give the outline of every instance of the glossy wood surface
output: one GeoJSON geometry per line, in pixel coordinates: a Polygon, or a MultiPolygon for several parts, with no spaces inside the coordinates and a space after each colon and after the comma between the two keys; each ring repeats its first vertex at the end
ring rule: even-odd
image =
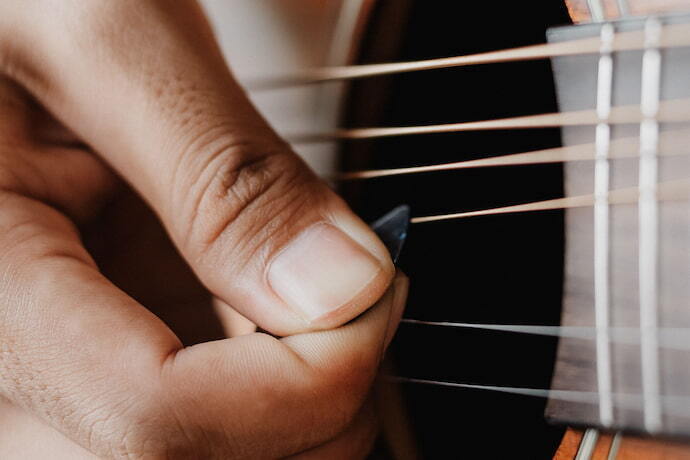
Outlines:
{"type": "MultiPolygon", "coordinates": [[[[615,458],[619,460],[690,460],[690,450],[686,444],[672,441],[626,436],[621,439],[615,458]]],[[[554,457],[554,460],[571,460],[576,457],[583,435],[583,430],[569,429],[566,433],[560,446],[554,457]]],[[[591,460],[608,460],[613,440],[613,435],[606,433],[601,433],[598,439],[591,460]]]]}
{"type": "MultiPolygon", "coordinates": [[[[677,11],[686,11],[690,10],[690,2],[687,0],[627,0],[623,1],[615,0],[599,0],[603,7],[607,19],[614,19],[626,15],[639,16],[677,11]],[[623,9],[627,8],[629,11],[622,11],[621,5],[624,5],[623,9]]],[[[589,22],[593,20],[588,4],[589,0],[565,0],[574,23],[589,22]]]]}

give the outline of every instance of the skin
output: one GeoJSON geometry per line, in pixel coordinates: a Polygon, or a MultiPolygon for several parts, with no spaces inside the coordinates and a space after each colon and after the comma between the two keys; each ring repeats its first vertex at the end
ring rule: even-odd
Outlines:
{"type": "MultiPolygon", "coordinates": [[[[396,273],[380,241],[265,123],[231,76],[199,6],[191,0],[5,0],[0,5],[0,425],[0,456],[135,458],[363,458],[372,444],[377,424],[367,397],[384,351],[397,327],[407,293],[407,279],[396,273]],[[277,295],[267,277],[273,259],[314,225],[337,227],[376,263],[375,275],[347,300],[308,321],[277,295]],[[211,331],[211,303],[227,327],[239,313],[267,332],[233,336],[219,327],[211,331]]],[[[347,274],[348,259],[339,261],[347,274]]]]}

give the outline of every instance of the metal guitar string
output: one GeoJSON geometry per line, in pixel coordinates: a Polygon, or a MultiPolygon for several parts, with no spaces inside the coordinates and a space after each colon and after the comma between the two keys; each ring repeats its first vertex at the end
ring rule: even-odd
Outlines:
{"type": "MultiPolygon", "coordinates": [[[[420,384],[453,388],[458,388],[489,391],[556,400],[596,405],[599,399],[597,392],[574,390],[558,390],[548,389],[489,385],[473,384],[398,376],[384,376],[386,381],[393,383],[407,383],[420,384]]],[[[670,396],[662,395],[660,400],[665,411],[675,416],[689,418],[690,414],[690,397],[684,396],[670,396]]],[[[613,393],[612,397],[617,407],[632,410],[641,410],[643,405],[643,395],[635,393],[613,393]]]]}
{"type": "MultiPolygon", "coordinates": [[[[448,163],[396,168],[351,171],[339,173],[326,178],[333,181],[346,181],[431,172],[487,167],[583,161],[595,160],[595,144],[589,143],[504,155],[448,163]]],[[[690,130],[673,130],[660,133],[660,156],[684,155],[688,154],[687,146],[690,141],[690,130]]],[[[639,156],[639,141],[637,137],[614,139],[609,144],[609,159],[635,158],[639,156]]]]}
{"type": "Polygon", "coordinates": [[[576,454],[574,460],[591,460],[598,444],[600,435],[598,430],[594,428],[586,428],[583,434],[576,454]]]}
{"type": "MultiPolygon", "coordinates": [[[[558,326],[536,325],[506,324],[490,324],[442,321],[430,321],[407,318],[403,318],[400,323],[421,326],[425,326],[446,328],[473,329],[521,334],[546,336],[577,339],[592,341],[597,340],[598,326],[558,326]]],[[[690,328],[666,328],[659,328],[659,347],[676,350],[690,350],[690,328]]],[[[641,336],[640,328],[634,327],[618,327],[608,326],[607,332],[612,342],[629,345],[639,345],[641,336]]]]}
{"type": "MultiPolygon", "coordinates": [[[[416,61],[318,68],[306,70],[297,74],[266,78],[260,77],[247,79],[243,85],[250,91],[259,91],[271,89],[287,88],[299,85],[311,84],[331,81],[348,80],[410,72],[466,66],[545,59],[554,57],[594,54],[600,53],[600,42],[598,37],[573,40],[559,43],[543,44],[494,51],[470,55],[416,61]]],[[[665,26],[663,37],[659,44],[659,48],[668,48],[690,46],[690,26],[683,24],[665,26]]],[[[640,31],[617,32],[612,52],[644,50],[644,33],[640,31]]]]}
{"type": "MultiPolygon", "coordinates": [[[[582,126],[595,125],[600,121],[596,110],[579,110],[581,111],[562,112],[488,120],[432,125],[393,127],[380,127],[341,129],[330,132],[312,133],[284,133],[284,137],[293,145],[335,141],[340,140],[355,140],[372,139],[399,136],[493,130],[551,128],[570,126],[582,126]]],[[[690,122],[690,99],[674,99],[661,102],[657,118],[659,122],[674,123],[690,122]]],[[[609,124],[639,124],[643,118],[638,105],[626,105],[612,108],[609,118],[609,124]]]]}
{"type": "MultiPolygon", "coordinates": [[[[590,207],[594,205],[595,198],[593,194],[588,194],[527,203],[488,209],[447,214],[413,217],[410,222],[416,224],[473,217],[513,213],[563,209],[582,207],[590,207]]],[[[681,179],[673,181],[668,181],[657,184],[657,198],[662,201],[686,200],[690,191],[690,179],[681,179]]],[[[609,204],[637,204],[640,191],[639,187],[629,187],[609,191],[609,204]]]]}
{"type": "Polygon", "coordinates": [[[605,11],[603,6],[600,0],[587,0],[587,6],[590,13],[591,17],[594,22],[601,22],[605,21],[606,17],[605,11]]]}
{"type": "MultiPolygon", "coordinates": [[[[608,161],[611,147],[608,123],[640,123],[644,126],[647,116],[642,107],[630,106],[603,109],[598,105],[597,110],[555,114],[549,114],[501,120],[444,125],[394,128],[370,128],[355,130],[347,130],[325,135],[317,135],[296,139],[303,142],[319,141],[330,137],[337,139],[359,139],[403,135],[483,129],[499,129],[597,124],[598,135],[594,147],[594,159],[608,161]]],[[[608,180],[600,180],[594,194],[563,198],[470,212],[412,218],[411,223],[420,223],[486,215],[588,206],[596,206],[597,198],[605,197],[605,205],[641,202],[642,190],[638,187],[608,191],[608,180]]],[[[456,387],[483,389],[559,399],[566,399],[583,402],[582,395],[599,404],[602,425],[611,425],[613,400],[620,407],[620,395],[614,395],[602,381],[610,383],[610,368],[605,365],[609,378],[599,379],[603,392],[596,393],[574,392],[562,392],[551,390],[473,385],[448,382],[403,378],[398,380],[416,383],[425,383],[456,387]]],[[[607,347],[612,335],[618,341],[635,341],[635,333],[618,328],[609,328],[607,320],[593,328],[583,329],[563,327],[505,325],[484,325],[461,323],[451,324],[456,327],[467,327],[560,336],[598,339],[607,347]]],[[[589,145],[579,150],[554,149],[465,162],[457,162],[450,165],[435,165],[411,168],[401,168],[400,173],[421,172],[444,169],[458,169],[469,167],[549,161],[561,161],[582,155],[585,148],[593,146],[589,145]]],[[[654,175],[655,200],[674,199],[686,199],[690,186],[690,182],[686,179],[658,184],[654,175]]],[[[661,109],[671,103],[678,102],[684,105],[684,101],[667,101],[660,104],[657,99],[654,121],[687,121],[680,106],[676,106],[670,117],[661,109]]],[[[684,349],[689,345],[678,340],[678,336],[654,329],[651,333],[655,338],[654,354],[658,353],[658,342],[661,338],[664,347],[684,349]]],[[[669,405],[667,396],[660,396],[657,385],[653,400],[659,415],[662,407],[674,411],[677,398],[669,405]]],[[[649,390],[636,397],[636,404],[649,413],[649,390]]],[[[394,174],[399,171],[382,170],[373,172],[359,172],[360,177],[394,174]]],[[[650,334],[650,329],[638,330],[637,340],[643,343],[650,334]]],[[[655,143],[655,154],[658,148],[659,137],[657,124],[655,143]]],[[[640,135],[640,158],[644,153],[644,143],[640,135]]],[[[433,324],[409,319],[403,322],[422,324],[433,324]]],[[[646,423],[647,430],[653,432],[659,429],[646,423]]],[[[448,326],[452,323],[434,324],[448,326]]],[[[689,415],[686,410],[681,415],[689,415]]],[[[586,159],[592,159],[589,153],[586,159]]]]}
{"type": "Polygon", "coordinates": [[[619,11],[621,17],[626,17],[630,15],[630,8],[627,2],[627,0],[617,0],[617,4],[619,11]]]}
{"type": "MultiPolygon", "coordinates": [[[[423,61],[316,69],[297,75],[258,82],[253,88],[262,89],[441,68],[600,53],[599,94],[597,110],[531,116],[443,125],[352,129],[293,136],[292,141],[296,143],[477,130],[537,128],[584,125],[598,125],[594,158],[599,168],[595,194],[556,199],[478,211],[412,218],[412,224],[485,215],[591,206],[598,210],[597,233],[600,237],[595,261],[599,290],[596,327],[592,328],[428,322],[410,319],[402,320],[407,323],[500,330],[504,331],[592,339],[602,343],[598,350],[600,393],[468,384],[391,376],[392,381],[494,391],[586,403],[599,404],[602,424],[609,425],[612,421],[611,406],[613,401],[619,406],[644,410],[646,430],[653,432],[661,428],[661,410],[690,417],[690,399],[660,395],[658,388],[658,345],[682,348],[690,346],[685,340],[677,340],[685,333],[656,328],[656,305],[649,293],[656,294],[656,285],[643,284],[643,275],[640,269],[640,288],[649,291],[641,296],[641,315],[644,327],[636,331],[609,327],[607,293],[605,279],[608,275],[607,262],[601,263],[608,251],[607,211],[610,204],[639,202],[641,235],[647,225],[646,249],[641,248],[640,266],[656,256],[657,233],[650,232],[658,200],[686,198],[690,183],[686,180],[658,183],[655,162],[652,169],[650,160],[659,154],[658,122],[681,122],[690,120],[682,105],[687,106],[687,101],[665,101],[660,104],[658,90],[661,48],[690,45],[690,29],[687,25],[662,27],[658,21],[650,20],[642,32],[617,33],[606,45],[595,38],[463,56],[423,61]],[[610,142],[610,124],[640,123],[640,187],[608,191],[608,160],[613,157],[615,141],[610,142]],[[607,94],[602,93],[605,77],[610,79],[611,53],[616,51],[644,49],[642,106],[610,107],[610,86],[607,94]],[[610,370],[602,355],[610,340],[627,342],[639,340],[643,345],[643,391],[642,395],[616,394],[610,391],[610,370]],[[667,107],[675,102],[682,103],[668,114],[667,107]]],[[[361,178],[449,169],[592,159],[591,153],[584,152],[590,145],[581,149],[568,147],[441,165],[342,174],[341,179],[361,178]]],[[[648,280],[656,277],[656,264],[652,264],[653,272],[648,280]]],[[[629,150],[619,157],[633,156],[629,150]]]]}

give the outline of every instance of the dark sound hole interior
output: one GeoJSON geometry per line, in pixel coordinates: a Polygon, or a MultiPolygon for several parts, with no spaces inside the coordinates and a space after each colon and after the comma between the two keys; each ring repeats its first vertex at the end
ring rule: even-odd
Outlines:
{"type": "MultiPolygon", "coordinates": [[[[560,317],[563,274],[563,212],[551,211],[412,225],[399,265],[412,278],[406,317],[427,320],[489,323],[558,325],[560,317]]],[[[344,121],[344,126],[399,126],[479,120],[557,111],[551,69],[546,60],[412,73],[360,81],[351,86],[344,121]]],[[[546,28],[570,21],[562,2],[545,1],[517,2],[411,2],[397,44],[391,10],[399,11],[405,1],[380,1],[361,49],[360,63],[420,59],[467,54],[544,42],[546,28]],[[386,54],[383,44],[394,46],[395,52],[386,54]]],[[[483,391],[403,384],[403,398],[421,456],[425,458],[466,458],[481,449],[483,458],[552,458],[563,431],[544,422],[545,400],[483,391]]],[[[389,354],[395,375],[475,384],[549,388],[557,343],[555,338],[461,329],[447,329],[402,324],[389,354]]],[[[399,204],[409,204],[415,216],[472,210],[560,197],[563,193],[562,166],[557,164],[453,171],[384,178],[343,184],[341,191],[361,216],[370,221],[399,204]]],[[[388,168],[450,162],[560,146],[559,130],[540,129],[414,136],[344,143],[341,152],[341,169],[388,168]]]]}

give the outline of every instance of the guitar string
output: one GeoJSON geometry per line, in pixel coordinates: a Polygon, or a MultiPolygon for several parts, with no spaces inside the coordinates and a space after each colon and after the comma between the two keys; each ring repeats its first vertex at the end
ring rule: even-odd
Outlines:
{"type": "MultiPolygon", "coordinates": [[[[587,340],[597,340],[598,326],[558,326],[536,325],[506,324],[474,323],[447,321],[431,321],[408,318],[402,318],[401,323],[416,326],[423,326],[443,328],[472,329],[489,331],[506,332],[520,334],[546,336],[587,340]]],[[[659,327],[660,347],[675,350],[690,350],[690,328],[678,327],[659,327]]],[[[608,326],[607,330],[613,342],[628,345],[639,345],[641,332],[639,327],[618,327],[608,326]]]]}
{"type": "MultiPolygon", "coordinates": [[[[427,321],[404,318],[402,323],[433,326],[480,329],[529,334],[596,340],[600,327],[553,326],[467,323],[427,321]]],[[[400,382],[429,384],[450,387],[493,391],[581,403],[598,404],[602,397],[601,393],[484,385],[468,384],[395,376],[390,379],[400,382]]],[[[660,347],[681,350],[690,350],[690,343],[687,339],[690,328],[656,328],[660,347]]],[[[682,408],[690,406],[690,399],[684,397],[657,395],[660,400],[660,409],[672,415],[689,417],[690,412],[682,408]],[[679,401],[685,405],[679,406],[679,401]]],[[[639,328],[609,327],[607,330],[613,342],[640,345],[642,332],[639,328]]],[[[621,395],[608,392],[607,396],[616,407],[633,409],[642,411],[644,407],[644,395],[621,395]],[[631,404],[631,397],[636,400],[631,404]]],[[[659,200],[678,197],[678,192],[690,190],[690,180],[683,180],[659,184],[659,200]]],[[[544,206],[547,202],[536,202],[516,206],[475,212],[455,214],[452,218],[467,217],[487,214],[491,211],[497,213],[514,211],[521,206],[532,207],[524,210],[550,209],[544,206]]],[[[631,188],[611,191],[611,204],[625,202],[636,203],[639,190],[636,186],[631,188]]],[[[585,196],[568,198],[565,206],[594,205],[594,194],[585,196]]],[[[413,218],[412,223],[418,223],[430,218],[413,218]]],[[[552,203],[560,200],[548,200],[552,203]]],[[[448,214],[443,218],[451,218],[448,214]]]]}
{"type": "MultiPolygon", "coordinates": [[[[594,206],[595,196],[592,194],[588,194],[526,203],[515,205],[479,210],[445,214],[413,217],[409,222],[416,224],[466,218],[513,213],[565,209],[594,206]]],[[[657,187],[657,199],[661,201],[683,201],[688,199],[688,192],[690,192],[690,179],[679,179],[674,181],[660,182],[657,187]]],[[[640,193],[639,187],[629,187],[609,191],[609,204],[637,204],[640,193]]]]}
{"type": "MultiPolygon", "coordinates": [[[[293,145],[319,143],[340,140],[354,140],[373,139],[397,136],[493,130],[524,129],[551,128],[570,126],[582,126],[595,125],[600,121],[596,110],[580,110],[578,111],[550,113],[497,119],[433,125],[390,127],[375,127],[344,129],[339,129],[330,132],[304,133],[283,133],[284,137],[293,145]]],[[[690,98],[664,100],[660,105],[657,118],[659,122],[672,123],[690,122],[690,98]]],[[[625,105],[612,108],[609,119],[609,124],[615,125],[628,124],[639,124],[643,119],[639,105],[625,105]]]]}
{"type": "MultiPolygon", "coordinates": [[[[471,212],[413,218],[411,222],[416,223],[492,214],[563,208],[594,205],[595,195],[579,196],[471,212]]],[[[487,329],[557,336],[595,339],[600,327],[586,329],[574,327],[474,324],[466,323],[431,322],[409,319],[402,319],[406,323],[487,329]]],[[[544,397],[551,399],[567,399],[582,403],[582,396],[586,395],[592,404],[598,404],[601,395],[596,393],[576,392],[564,392],[557,390],[533,389],[476,385],[399,377],[394,378],[398,380],[416,383],[425,383],[438,385],[489,390],[544,397]]],[[[676,181],[658,184],[658,200],[681,198],[680,194],[689,190],[690,181],[684,179],[676,181]]],[[[678,340],[678,333],[686,336],[687,330],[679,329],[675,331],[660,329],[659,331],[662,346],[686,350],[690,344],[678,340]]],[[[639,187],[630,188],[610,191],[610,204],[634,203],[638,201],[639,187]]],[[[641,330],[626,330],[622,328],[609,328],[614,340],[635,344],[635,336],[641,339],[641,330]]],[[[529,152],[517,161],[538,161],[550,156],[563,156],[565,149],[548,149],[545,151],[529,152]]],[[[454,164],[456,168],[475,166],[484,166],[476,163],[483,160],[475,160],[468,162],[458,162],[454,164]]],[[[669,409],[672,413],[676,407],[677,397],[671,405],[666,402],[667,396],[660,396],[664,403],[664,410],[669,409]]],[[[575,150],[575,155],[583,153],[585,147],[591,152],[592,145],[586,145],[580,150],[575,150]]],[[[499,163],[510,157],[509,161],[521,154],[505,156],[494,163],[499,163]]],[[[621,407],[619,395],[612,395],[608,397],[615,397],[617,407],[621,407]]],[[[639,395],[638,400],[640,408],[644,400],[643,395],[639,395]]],[[[631,139],[621,140],[621,143],[631,142],[631,139]]],[[[689,415],[686,411],[678,415],[689,415]]],[[[445,165],[431,165],[432,168],[445,165]]],[[[619,156],[632,156],[624,153],[619,156]]],[[[593,157],[590,152],[587,159],[593,157]]],[[[401,168],[409,171],[411,168],[401,168]]],[[[491,161],[497,159],[483,159],[491,161]]]]}
{"type": "MultiPolygon", "coordinates": [[[[384,380],[390,383],[407,383],[475,390],[479,390],[527,396],[569,402],[594,405],[598,404],[598,393],[593,391],[566,390],[490,385],[463,383],[401,376],[385,375],[384,380]]],[[[660,401],[665,411],[671,415],[682,417],[690,417],[690,396],[660,395],[660,401]]],[[[617,408],[641,411],[643,407],[642,394],[632,393],[611,393],[617,408]]]]}
{"type": "MultiPolygon", "coordinates": [[[[557,399],[562,398],[565,393],[554,390],[524,389],[508,387],[497,387],[473,385],[461,384],[453,384],[449,382],[429,381],[425,381],[418,379],[411,379],[407,378],[406,381],[410,382],[414,381],[418,383],[429,383],[445,385],[458,386],[466,388],[488,389],[496,391],[511,392],[516,393],[536,395],[535,392],[539,393],[540,396],[547,397],[551,399],[557,399]]],[[[599,394],[592,402],[599,404],[601,411],[602,407],[601,401],[608,400],[612,397],[611,393],[605,391],[605,395],[599,394]]],[[[343,136],[339,138],[362,138],[361,133],[354,132],[344,133],[342,131],[335,135],[339,136],[343,136]]],[[[478,325],[474,325],[474,327],[483,327],[487,328],[494,327],[502,327],[504,331],[506,328],[510,328],[514,331],[521,326],[502,325],[504,326],[478,325]]],[[[594,338],[599,335],[599,332],[602,331],[602,325],[598,323],[598,326],[588,331],[590,333],[594,332],[594,338]]],[[[567,328],[560,328],[556,329],[552,329],[551,333],[561,335],[562,337],[567,328]]],[[[610,420],[605,419],[602,414],[601,421],[606,425],[610,425],[610,420]]],[[[460,169],[463,162],[456,162],[453,167],[456,169],[460,169]]],[[[433,170],[431,166],[426,169],[418,169],[414,172],[419,172],[433,170]]],[[[595,191],[595,201],[594,205],[596,206],[596,197],[601,195],[601,191],[595,191]]],[[[665,336],[664,331],[660,331],[662,343],[665,336]]],[[[600,141],[599,136],[597,136],[597,147],[599,147],[600,141]]],[[[597,154],[594,156],[599,156],[600,150],[602,149],[596,148],[597,154]]],[[[522,326],[521,332],[527,332],[525,329],[526,326],[522,326]]],[[[607,139],[607,157],[608,155],[609,146],[607,139]]],[[[606,326],[606,332],[613,332],[606,326]]],[[[468,162],[464,162],[465,166],[463,167],[469,167],[468,162]]],[[[600,120],[602,119],[601,113],[598,113],[600,120]]],[[[574,392],[569,392],[568,395],[572,396],[574,392]]],[[[618,339],[614,332],[614,339],[618,339]]],[[[608,128],[608,119],[607,119],[606,128],[608,128]]],[[[411,172],[408,168],[405,173],[411,172]]],[[[600,128],[602,124],[600,122],[598,128],[600,128]]],[[[608,335],[606,346],[608,346],[608,335]]],[[[461,326],[459,323],[454,326],[461,326]]],[[[515,155],[511,157],[515,160],[515,155]]],[[[411,322],[415,320],[405,320],[411,322]]],[[[615,399],[619,399],[617,394],[615,399]]],[[[396,173],[389,172],[389,174],[394,174],[396,173]]],[[[464,326],[473,327],[465,324],[464,326]]],[[[523,155],[523,160],[525,159],[525,155],[523,155]]],[[[599,386],[601,387],[601,378],[599,386]]],[[[544,332],[543,326],[541,331],[544,332]]],[[[608,209],[608,201],[606,205],[608,209]]],[[[608,322],[604,325],[608,326],[608,322]]],[[[572,333],[572,328],[569,329],[572,333]]],[[[370,130],[369,134],[372,134],[370,130]]]]}
{"type": "MultiPolygon", "coordinates": [[[[600,41],[598,36],[557,43],[541,44],[468,55],[415,61],[331,67],[309,69],[295,74],[275,77],[250,77],[245,79],[244,86],[250,91],[259,91],[332,81],[339,81],[410,72],[466,66],[535,60],[566,56],[598,54],[600,50],[600,41]]],[[[660,48],[672,48],[690,46],[690,26],[686,24],[664,25],[664,33],[660,43],[660,48]]],[[[612,51],[616,52],[640,50],[644,49],[644,34],[641,30],[616,33],[612,51]]]]}
{"type": "MultiPolygon", "coordinates": [[[[484,63],[493,62],[489,52],[481,56],[475,56],[475,60],[466,59],[464,63],[462,59],[457,59],[455,62],[441,61],[421,63],[416,68],[413,63],[408,63],[408,67],[402,66],[396,69],[390,66],[386,67],[380,67],[376,68],[371,66],[368,69],[363,66],[358,66],[358,68],[352,68],[349,70],[360,71],[348,76],[344,72],[338,75],[338,70],[348,70],[343,68],[339,69],[322,69],[320,75],[316,73],[306,77],[313,81],[318,80],[328,80],[346,78],[359,78],[376,74],[392,73],[395,71],[402,71],[421,70],[434,68],[438,68],[443,65],[469,65],[472,63],[484,63]],[[367,70],[378,73],[366,73],[367,70]]],[[[596,396],[592,397],[592,393],[582,392],[567,392],[556,390],[530,389],[510,387],[506,387],[486,386],[455,383],[398,377],[396,379],[399,381],[422,383],[480,389],[507,392],[536,396],[547,397],[551,399],[564,399],[565,395],[569,399],[582,400],[582,395],[587,395],[587,399],[594,403],[600,400],[596,396]]],[[[392,132],[389,128],[388,131],[378,132],[366,131],[362,132],[361,130],[357,131],[341,132],[337,133],[338,138],[363,138],[362,134],[366,134],[373,135],[372,137],[381,137],[381,135],[390,135],[411,134],[410,130],[404,131],[392,132]]],[[[502,58],[504,61],[513,60],[517,60],[516,56],[511,57],[509,52],[503,52],[504,56],[493,56],[494,62],[499,62],[502,58]]],[[[589,197],[575,197],[567,199],[570,204],[583,201],[577,198],[588,198],[584,201],[590,202],[589,197]]],[[[455,214],[453,218],[474,215],[480,215],[476,212],[471,213],[461,213],[455,214]]],[[[504,210],[511,209],[515,210],[517,207],[507,207],[505,208],[499,208],[491,211],[498,212],[502,209],[506,212],[512,212],[504,210]]],[[[625,49],[617,41],[615,50],[618,51],[625,49]]],[[[428,218],[417,218],[417,222],[429,221],[428,218]]],[[[565,53],[564,55],[569,54],[564,46],[559,52],[565,53]]],[[[429,127],[422,127],[423,132],[435,132],[429,130],[429,127]]],[[[579,54],[586,52],[594,52],[592,51],[587,51],[581,48],[579,54]]],[[[531,59],[541,58],[532,54],[531,59]]],[[[450,214],[445,216],[436,216],[436,218],[440,217],[449,218],[450,214]]],[[[666,44],[657,44],[658,47],[666,46],[666,44]]],[[[542,45],[542,53],[545,47],[550,45],[542,45]]],[[[560,329],[559,333],[562,334],[564,329],[560,329]]],[[[502,327],[511,327],[509,324],[502,327]]],[[[530,47],[535,52],[535,47],[530,47]]],[[[664,34],[664,37],[668,37],[668,34],[664,34]]],[[[596,43],[597,49],[600,43],[596,43]]],[[[552,57],[550,55],[540,57],[552,57]]],[[[533,203],[533,205],[537,205],[541,203],[533,203]]],[[[552,202],[559,200],[548,200],[552,202]]],[[[620,395],[616,395],[617,400],[620,395]]],[[[521,53],[512,53],[518,55],[521,53]]],[[[547,202],[541,202],[542,205],[547,202]]],[[[501,327],[495,325],[492,327],[501,327]]],[[[666,403],[666,397],[663,397],[666,403]]],[[[672,405],[672,409],[676,405],[672,405]]],[[[639,49],[639,46],[634,49],[639,49]]],[[[483,325],[488,327],[490,325],[483,325]]]]}
{"type": "Polygon", "coordinates": [[[606,15],[604,7],[601,2],[601,0],[587,0],[586,4],[590,13],[590,16],[593,22],[604,22],[606,19],[606,15]]]}
{"type": "MultiPolygon", "coordinates": [[[[595,144],[590,143],[512,154],[494,156],[477,159],[438,164],[397,168],[362,170],[338,173],[325,178],[331,181],[346,181],[431,172],[474,168],[567,162],[595,160],[595,144]]],[[[689,154],[687,147],[690,138],[690,131],[684,130],[674,130],[661,133],[660,138],[659,156],[676,156],[689,154]]],[[[639,141],[637,137],[615,139],[610,142],[609,159],[635,158],[639,157],[639,141]]]]}

